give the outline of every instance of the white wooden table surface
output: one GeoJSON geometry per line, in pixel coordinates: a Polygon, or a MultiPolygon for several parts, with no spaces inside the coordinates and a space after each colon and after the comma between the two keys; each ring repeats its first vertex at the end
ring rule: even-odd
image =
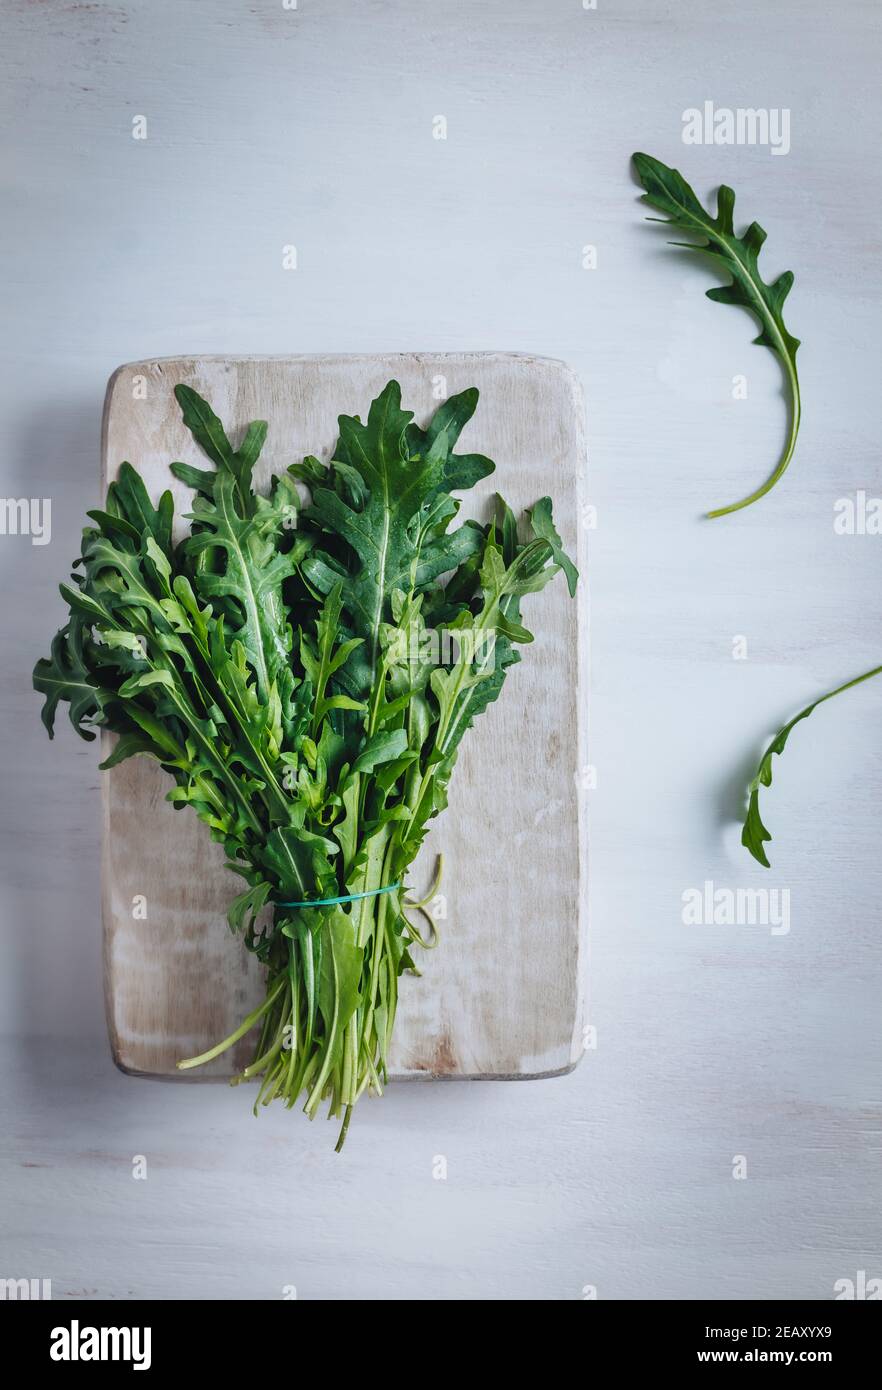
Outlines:
{"type": "Polygon", "coordinates": [[[277,1297],[292,1283],[302,1298],[547,1299],[670,1297],[831,1297],[837,1279],[882,1275],[880,1207],[882,687],[869,683],[799,727],[766,801],[774,854],[769,874],[743,856],[733,815],[762,740],[806,699],[880,660],[882,537],[834,535],[835,499],[881,492],[878,421],[880,172],[871,141],[879,119],[880,13],[871,0],[745,0],[735,12],[708,2],[534,0],[281,4],[240,0],[61,7],[11,0],[3,7],[0,58],[7,149],[2,247],[14,331],[6,336],[0,385],[2,492],[52,500],[51,544],[0,536],[2,716],[0,1024],[0,1276],[52,1278],[54,1296],[277,1297]],[[250,1119],[237,1092],[135,1081],[114,1072],[108,1056],[100,991],[98,754],[62,729],[51,748],[40,727],[29,672],[63,613],[57,593],[95,491],[101,395],[117,362],[167,354],[516,349],[561,358],[578,369],[587,397],[591,473],[592,689],[592,1014],[597,1046],[572,1076],[524,1085],[397,1086],[363,1114],[341,1161],[330,1152],[330,1129],[283,1112],[250,1119]],[[795,270],[788,321],[799,338],[806,413],[797,458],[784,484],[760,505],[721,523],[701,522],[703,508],[737,496],[765,476],[784,428],[779,373],[743,316],[704,299],[709,277],[642,221],[627,157],[641,147],[684,169],[703,196],[723,179],[737,189],[736,213],[765,225],[767,274],[795,270]],[[791,151],[681,144],[681,113],[704,103],[791,111],[791,151]],[[791,889],[790,931],[683,925],[682,894],[704,884],[791,889]],[[132,1180],[133,1155],[147,1157],[147,1180],[132,1180]],[[583,247],[596,246],[597,269],[583,270],[583,247]],[[737,374],[747,375],[747,399],[731,395],[737,374]]]}

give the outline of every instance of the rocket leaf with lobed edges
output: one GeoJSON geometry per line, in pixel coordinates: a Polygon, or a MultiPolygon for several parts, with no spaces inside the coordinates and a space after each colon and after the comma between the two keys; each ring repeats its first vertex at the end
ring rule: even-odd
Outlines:
{"type": "Polygon", "coordinates": [[[783,475],[794,453],[801,417],[801,399],[796,363],[799,340],[791,335],[783,322],[783,306],[795,279],[791,271],[785,271],[770,285],[763,280],[757,258],[768,234],[757,222],[752,222],[741,237],[735,234],[733,219],[735,193],[724,184],[718,189],[716,218],[703,207],[693,190],[679,172],[647,154],[635,153],[632,160],[645,191],[641,200],[666,215],[646,220],[664,222],[696,237],[697,241],[668,243],[700,253],[732,277],[729,284],[706,290],[707,297],[719,303],[741,306],[753,314],[761,326],[754,343],[765,346],[778,355],[784,371],[790,398],[790,419],[785,447],[773,472],[761,486],[740,501],[709,511],[711,519],[745,508],[769,492],[783,475]]]}

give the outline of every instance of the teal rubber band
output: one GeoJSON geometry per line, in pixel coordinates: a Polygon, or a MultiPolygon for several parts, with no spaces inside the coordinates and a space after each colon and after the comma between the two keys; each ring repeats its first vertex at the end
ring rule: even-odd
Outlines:
{"type": "Polygon", "coordinates": [[[274,902],[275,906],[299,908],[341,904],[359,900],[391,892],[401,887],[400,881],[387,886],[365,892],[337,897],[315,900],[274,902]]]}

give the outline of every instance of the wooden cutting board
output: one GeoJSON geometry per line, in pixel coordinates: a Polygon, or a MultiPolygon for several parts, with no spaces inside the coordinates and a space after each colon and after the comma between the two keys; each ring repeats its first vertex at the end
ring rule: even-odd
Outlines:
{"type": "MultiPolygon", "coordinates": [[[[553,1075],[572,1069],[581,1054],[585,979],[586,855],[579,792],[586,756],[580,687],[586,667],[587,590],[584,555],[579,556],[582,583],[574,603],[561,577],[525,603],[526,624],[538,635],[508,676],[504,690],[463,741],[446,812],[436,824],[409,879],[412,890],[426,890],[439,849],[445,856],[440,947],[420,957],[423,978],[403,978],[390,1069],[395,1077],[519,1078],[553,1075]]],[[[402,403],[422,424],[445,396],[477,384],[481,402],[463,437],[463,448],[493,457],[498,470],[470,495],[463,514],[485,517],[497,487],[517,513],[545,493],[553,497],[556,523],[572,555],[581,541],[580,491],[585,465],[583,406],[577,379],[560,361],[505,353],[419,354],[284,358],[177,358],[124,365],[108,384],[103,423],[103,489],[125,459],[138,467],[153,498],[170,486],[178,515],[189,510],[193,494],[167,470],[172,459],[205,466],[180,417],[171,388],[184,381],[206,396],[236,442],[250,419],[265,418],[271,426],[256,478],[259,486],[307,453],[330,459],[340,413],[365,415],[371,401],[392,376],[402,384],[402,403]]],[[[195,1080],[230,1076],[251,1058],[252,1038],[198,1073],[175,1071],[176,1060],[198,1054],[231,1032],[262,997],[261,969],[225,925],[226,906],[242,883],[223,867],[223,854],[188,807],[176,811],[164,798],[172,782],[151,760],[135,758],[104,774],[103,909],[106,1001],[113,1059],[127,1073],[195,1080]]]]}

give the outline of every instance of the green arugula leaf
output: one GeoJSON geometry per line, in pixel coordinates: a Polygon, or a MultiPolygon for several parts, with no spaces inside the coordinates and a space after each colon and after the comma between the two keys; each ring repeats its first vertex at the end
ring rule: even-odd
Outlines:
{"type": "Polygon", "coordinates": [[[74,613],[66,626],[60,630],[52,640],[50,657],[41,659],[36,664],[33,676],[33,687],[46,698],[40,716],[51,739],[54,735],[54,719],[59,702],[63,700],[69,704],[69,715],[71,723],[81,737],[88,741],[94,740],[96,734],[84,726],[84,720],[99,724],[108,696],[93,677],[84,652],[86,628],[80,616],[74,613]]]}
{"type": "Polygon", "coordinates": [[[183,554],[196,560],[211,552],[223,552],[223,569],[218,573],[197,567],[192,579],[201,598],[232,600],[230,629],[243,645],[256,676],[260,693],[266,697],[275,678],[287,663],[291,640],[281,592],[284,581],[296,572],[298,557],[294,552],[277,553],[272,537],[260,535],[252,517],[243,517],[236,508],[236,485],[230,472],[217,473],[211,501],[198,495],[191,513],[201,528],[182,543],[183,554]]]}
{"type": "Polygon", "coordinates": [[[362,687],[373,685],[379,656],[381,625],[390,619],[392,591],[405,587],[417,592],[460,563],[481,545],[479,532],[465,527],[450,535],[439,531],[438,510],[422,511],[442,493],[448,477],[484,476],[490,461],[468,466],[454,463],[449,444],[470,414],[469,405],[445,403],[442,428],[420,432],[412,428],[412,413],[401,410],[399,384],[391,380],[371,406],[366,425],[356,417],[340,416],[336,459],[360,478],[365,502],[359,511],[330,487],[315,486],[306,517],[324,532],[345,542],[329,555],[314,551],[303,565],[305,575],[325,594],[338,583],[353,634],[365,640],[362,687]]]}
{"type": "Polygon", "coordinates": [[[760,333],[753,341],[772,350],[782,362],[790,396],[790,421],[786,443],[776,468],[764,484],[739,502],[709,511],[711,519],[742,509],[766,495],[782,476],[793,456],[800,424],[801,402],[795,355],[800,342],[789,333],[783,321],[782,308],[794,281],[793,273],[787,270],[770,285],[763,280],[758,267],[758,254],[768,235],[758,223],[752,222],[741,238],[735,234],[733,222],[734,190],[722,184],[718,191],[716,218],[706,211],[680,172],[643,153],[635,153],[632,159],[645,192],[641,200],[665,214],[660,220],[698,237],[696,242],[669,244],[701,253],[732,277],[730,284],[708,290],[706,295],[715,302],[740,306],[750,311],[760,324],[760,333]]]}
{"type": "Polygon", "coordinates": [[[255,884],[233,899],[227,911],[227,918],[230,929],[233,933],[253,931],[254,920],[266,905],[271,889],[269,882],[263,881],[255,884]]]}
{"type": "Polygon", "coordinates": [[[551,499],[546,496],[538,500],[531,509],[527,509],[533,531],[536,537],[543,539],[548,543],[555,563],[564,572],[570,596],[574,596],[578,579],[578,571],[563,549],[561,539],[554,525],[551,499]]]}
{"type": "Polygon", "coordinates": [[[328,856],[338,854],[338,845],[324,837],[295,826],[285,826],[274,829],[267,838],[265,846],[259,853],[259,861],[276,881],[276,895],[280,900],[303,901],[330,895],[328,891],[336,886],[336,880],[328,856]]]}
{"type": "Polygon", "coordinates": [[[368,740],[356,759],[353,769],[356,772],[371,772],[378,766],[400,756],[406,751],[408,742],[407,733],[403,728],[392,731],[384,730],[375,734],[368,740]]]}
{"type": "Polygon", "coordinates": [[[762,821],[759,808],[759,789],[772,785],[772,756],[783,752],[791,732],[798,723],[809,716],[817,707],[841,693],[882,672],[882,666],[877,666],[820,697],[802,710],[778,731],[764,753],[755,776],[748,787],[748,806],[742,832],[742,843],[759,863],[768,868],[770,864],[763,843],[771,841],[772,837],[762,821]]]}
{"type": "MultiPolygon", "coordinates": [[[[251,422],[239,450],[234,450],[219,419],[205,400],[195,390],[181,383],[175,389],[175,396],[181,408],[183,421],[197,443],[216,465],[219,472],[228,471],[236,486],[239,502],[245,515],[250,514],[256,506],[256,500],[251,490],[252,473],[266,438],[268,425],[265,421],[251,422]]],[[[179,464],[176,471],[180,478],[183,466],[179,464]]]]}
{"type": "Polygon", "coordinates": [[[108,486],[107,515],[113,515],[124,525],[129,537],[133,534],[140,539],[150,535],[165,554],[170,554],[173,519],[173,500],[170,491],[162,493],[158,506],[154,509],[142,480],[136,470],[126,461],[120,465],[117,479],[108,486]]]}
{"type": "Polygon", "coordinates": [[[112,752],[99,765],[100,770],[107,770],[118,765],[132,756],[143,754],[161,762],[166,761],[166,756],[161,748],[143,736],[135,733],[121,735],[117,738],[112,752]]]}
{"type": "Polygon", "coordinates": [[[341,1058],[345,1040],[345,1031],[359,1004],[363,957],[363,950],[356,943],[355,925],[350,915],[338,908],[322,924],[323,945],[318,993],[318,1007],[324,1021],[325,1031],[320,1071],[305,1110],[308,1115],[314,1115],[320,1101],[327,1078],[341,1058]]]}
{"type": "Polygon", "coordinates": [[[407,428],[407,445],[412,456],[442,460],[441,489],[445,492],[468,489],[495,470],[495,464],[489,459],[479,454],[455,455],[451,452],[463,429],[475,412],[479,397],[478,388],[469,388],[461,393],[451,396],[437,409],[425,431],[412,423],[407,428]]]}

